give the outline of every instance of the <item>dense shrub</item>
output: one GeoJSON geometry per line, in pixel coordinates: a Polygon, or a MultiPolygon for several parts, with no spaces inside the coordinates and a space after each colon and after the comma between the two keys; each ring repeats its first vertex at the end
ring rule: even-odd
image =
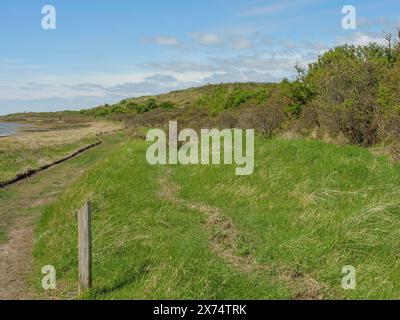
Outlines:
{"type": "Polygon", "coordinates": [[[290,103],[289,99],[280,94],[276,92],[272,96],[264,105],[254,107],[250,106],[240,111],[240,118],[239,122],[241,127],[246,129],[249,128],[253,128],[256,130],[266,138],[272,137],[273,132],[281,126],[285,120],[284,107],[290,103]]]}
{"type": "Polygon", "coordinates": [[[365,146],[369,146],[386,139],[389,133],[389,128],[393,126],[393,120],[399,109],[399,83],[400,77],[398,61],[396,57],[399,47],[395,45],[389,52],[387,47],[374,44],[370,44],[366,46],[341,46],[329,51],[323,55],[314,63],[310,65],[308,70],[301,73],[297,80],[291,83],[283,82],[284,86],[294,104],[289,106],[288,116],[292,118],[298,117],[303,121],[304,127],[309,128],[313,125],[324,128],[333,135],[341,133],[352,143],[365,146]]]}

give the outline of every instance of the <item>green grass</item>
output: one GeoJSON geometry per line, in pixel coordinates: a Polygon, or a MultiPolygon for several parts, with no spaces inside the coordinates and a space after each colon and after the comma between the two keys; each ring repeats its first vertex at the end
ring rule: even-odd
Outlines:
{"type": "Polygon", "coordinates": [[[125,141],[126,137],[123,132],[119,132],[101,136],[104,143],[52,168],[44,171],[40,174],[21,183],[16,184],[0,190],[0,244],[6,242],[10,237],[8,233],[14,228],[16,221],[22,218],[29,224],[30,217],[37,217],[40,213],[41,206],[50,201],[54,201],[63,190],[86,171],[97,163],[102,161],[105,155],[109,153],[119,145],[125,141]]]}
{"type": "Polygon", "coordinates": [[[7,237],[7,233],[5,229],[5,228],[0,226],[0,244],[6,242],[8,238],[7,237]]]}
{"type": "MultiPolygon", "coordinates": [[[[238,231],[238,245],[235,252],[239,256],[250,255],[260,265],[268,266],[277,273],[284,269],[298,274],[309,275],[326,286],[325,298],[382,298],[398,299],[400,295],[400,273],[398,251],[400,240],[400,169],[391,165],[385,157],[373,155],[366,149],[350,146],[337,146],[315,141],[288,141],[277,139],[268,140],[256,139],[256,166],[254,174],[246,177],[235,177],[234,166],[179,166],[163,168],[149,166],[145,159],[146,143],[137,140],[129,141],[83,177],[54,204],[46,207],[39,225],[34,255],[36,268],[49,264],[56,266],[58,281],[57,296],[70,296],[76,293],[77,265],[77,240],[76,211],[86,199],[91,198],[94,204],[93,227],[93,254],[94,288],[82,298],[97,299],[175,299],[179,298],[200,299],[262,299],[291,298],[292,290],[287,282],[278,281],[275,272],[242,272],[210,249],[210,236],[206,227],[204,214],[180,204],[173,204],[158,197],[159,187],[157,179],[169,170],[173,180],[181,189],[179,195],[184,200],[220,207],[222,215],[231,218],[238,231]],[[341,270],[344,265],[353,265],[357,271],[357,289],[348,291],[341,289],[341,270]]],[[[35,282],[39,286],[41,273],[37,272],[35,282]]]]}
{"type": "Polygon", "coordinates": [[[62,158],[69,155],[80,148],[98,141],[97,137],[87,137],[73,143],[54,145],[39,145],[41,144],[27,146],[8,142],[9,141],[0,141],[0,183],[14,178],[17,174],[22,173],[30,169],[35,169],[41,166],[62,158]]]}
{"type": "MultiPolygon", "coordinates": [[[[161,169],[147,165],[145,158],[146,143],[139,141],[131,141],[107,158],[103,163],[92,170],[54,204],[46,209],[39,224],[37,245],[34,254],[36,261],[36,269],[40,270],[42,265],[52,264],[57,270],[59,290],[56,294],[75,294],[77,274],[76,265],[77,261],[76,242],[77,236],[76,211],[86,199],[91,198],[94,204],[93,223],[93,266],[94,288],[84,298],[109,299],[144,299],[213,298],[217,299],[241,297],[246,298],[267,298],[288,297],[287,291],[280,284],[272,284],[259,274],[243,274],[234,270],[221,259],[210,252],[208,245],[208,236],[203,227],[203,216],[195,211],[190,211],[159,199],[157,195],[160,190],[156,180],[161,169]]],[[[36,278],[35,283],[40,285],[40,278],[36,278]]]]}
{"type": "Polygon", "coordinates": [[[309,274],[333,290],[332,297],[359,298],[400,298],[400,268],[397,249],[400,244],[400,169],[390,165],[386,158],[371,155],[368,150],[352,146],[337,146],[314,141],[300,141],[273,140],[266,142],[257,139],[255,173],[249,177],[235,177],[232,170],[222,167],[186,167],[176,171],[175,179],[182,187],[182,196],[187,199],[193,199],[219,207],[232,218],[253,245],[252,253],[260,263],[284,266],[309,274]],[[345,291],[341,289],[341,268],[346,265],[353,265],[358,273],[356,290],[345,291]],[[197,189],[202,185],[202,193],[197,189]]]}

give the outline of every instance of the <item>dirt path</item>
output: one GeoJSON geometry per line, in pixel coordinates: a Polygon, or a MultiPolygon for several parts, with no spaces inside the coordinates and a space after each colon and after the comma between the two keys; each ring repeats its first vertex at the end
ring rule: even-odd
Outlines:
{"type": "Polygon", "coordinates": [[[19,182],[0,191],[0,228],[6,231],[7,240],[0,244],[0,300],[9,299],[31,299],[38,298],[36,293],[30,287],[28,281],[31,272],[41,272],[41,270],[32,270],[32,252],[35,234],[35,225],[43,206],[54,201],[65,188],[101,159],[121,141],[112,135],[104,137],[104,143],[77,156],[23,181],[19,182]]]}
{"type": "MultiPolygon", "coordinates": [[[[233,222],[226,216],[222,214],[219,208],[200,203],[194,202],[179,198],[179,187],[172,182],[167,173],[167,176],[162,176],[159,180],[160,189],[159,197],[164,200],[174,203],[199,212],[206,216],[206,221],[205,228],[209,235],[209,241],[210,249],[229,264],[239,271],[245,273],[261,272],[271,274],[273,273],[270,266],[257,263],[255,259],[251,255],[241,256],[236,253],[237,245],[240,234],[233,222]]],[[[292,299],[307,300],[312,300],[323,299],[323,291],[325,286],[317,281],[309,275],[296,272],[284,267],[277,271],[277,276],[272,277],[272,281],[278,281],[283,283],[293,292],[292,299]]]]}
{"type": "Polygon", "coordinates": [[[10,231],[9,236],[10,240],[5,244],[0,247],[0,299],[4,300],[5,299],[29,299],[33,298],[32,292],[26,288],[25,281],[28,270],[29,272],[28,266],[32,265],[31,256],[32,244],[32,240],[34,236],[34,231],[33,227],[34,221],[31,216],[27,219],[18,219],[16,222],[16,226],[10,231]]]}

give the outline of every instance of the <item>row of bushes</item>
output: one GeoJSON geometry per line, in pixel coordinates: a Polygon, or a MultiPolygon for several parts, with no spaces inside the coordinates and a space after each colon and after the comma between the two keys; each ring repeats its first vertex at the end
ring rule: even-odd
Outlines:
{"type": "Polygon", "coordinates": [[[121,115],[138,114],[142,114],[158,108],[163,109],[171,109],[176,108],[174,104],[168,101],[164,102],[157,102],[157,100],[153,98],[150,98],[142,103],[138,103],[126,100],[122,100],[120,103],[113,105],[106,105],[98,107],[92,109],[82,110],[78,113],[88,116],[97,117],[114,116],[121,115]]]}
{"type": "Polygon", "coordinates": [[[226,109],[216,114],[213,109],[196,106],[197,107],[189,106],[167,110],[158,108],[134,117],[128,118],[128,124],[132,127],[160,127],[166,129],[170,120],[175,120],[181,128],[191,128],[198,131],[203,128],[254,128],[265,137],[270,137],[276,129],[278,129],[287,119],[284,109],[285,104],[289,104],[290,100],[282,95],[278,89],[270,94],[271,96],[259,104],[254,104],[250,102],[242,103],[239,107],[226,109]]]}

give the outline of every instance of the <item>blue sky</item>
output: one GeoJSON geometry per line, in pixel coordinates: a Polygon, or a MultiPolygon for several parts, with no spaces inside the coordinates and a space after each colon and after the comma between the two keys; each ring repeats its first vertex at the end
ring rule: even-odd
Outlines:
{"type": "Polygon", "coordinates": [[[209,83],[244,81],[278,81],[284,77],[292,77],[295,63],[305,66],[326,50],[336,45],[345,43],[364,44],[373,41],[382,42],[382,31],[395,32],[396,26],[400,26],[400,2],[396,0],[269,0],[100,0],[49,0],[45,1],[27,0],[2,0],[0,6],[0,114],[25,111],[41,111],[85,108],[118,101],[123,98],[164,92],[209,83]],[[341,10],[344,5],[353,5],[357,11],[357,30],[344,30],[341,26],[342,15],[341,10]],[[44,5],[52,5],[56,8],[57,30],[43,30],[41,24],[43,16],[41,10],[44,5]]]}

